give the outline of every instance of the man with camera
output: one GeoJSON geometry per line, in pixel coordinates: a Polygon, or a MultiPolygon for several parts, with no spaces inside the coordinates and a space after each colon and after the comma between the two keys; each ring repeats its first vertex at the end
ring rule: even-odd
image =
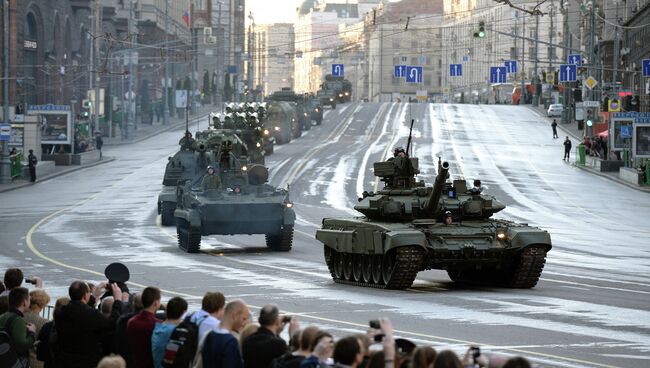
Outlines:
{"type": "Polygon", "coordinates": [[[29,278],[25,279],[22,270],[18,268],[10,268],[5,271],[4,277],[4,281],[5,289],[0,295],[1,296],[8,296],[11,289],[16,287],[20,287],[24,281],[31,284],[35,285],[36,288],[43,288],[43,282],[41,278],[36,276],[29,278]]]}
{"type": "Polygon", "coordinates": [[[288,345],[279,335],[287,324],[289,325],[289,336],[292,336],[295,332],[299,330],[299,323],[296,318],[289,316],[284,316],[280,315],[277,305],[266,305],[261,310],[258,320],[260,327],[257,332],[245,339],[242,344],[242,353],[245,368],[259,368],[270,367],[273,360],[283,355],[288,349],[288,345]]]}

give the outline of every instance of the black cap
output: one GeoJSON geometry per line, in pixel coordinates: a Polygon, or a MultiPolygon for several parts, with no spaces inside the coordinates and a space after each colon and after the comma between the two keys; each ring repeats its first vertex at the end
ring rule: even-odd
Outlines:
{"type": "Polygon", "coordinates": [[[117,263],[112,263],[107,266],[104,273],[109,282],[114,282],[123,283],[129,281],[130,275],[128,268],[124,264],[115,262],[117,263]]]}
{"type": "Polygon", "coordinates": [[[401,338],[397,338],[396,340],[395,338],[395,343],[398,353],[405,354],[410,354],[416,348],[416,344],[409,340],[401,338]]]}

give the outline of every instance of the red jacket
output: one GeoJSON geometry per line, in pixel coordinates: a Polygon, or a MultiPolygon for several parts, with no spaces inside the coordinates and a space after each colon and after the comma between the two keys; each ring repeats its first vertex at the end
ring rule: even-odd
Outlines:
{"type": "Polygon", "coordinates": [[[153,368],[153,362],[151,342],[151,338],[156,322],[158,321],[153,313],[144,310],[131,318],[127,324],[127,336],[134,362],[136,367],[141,368],[153,368]]]}

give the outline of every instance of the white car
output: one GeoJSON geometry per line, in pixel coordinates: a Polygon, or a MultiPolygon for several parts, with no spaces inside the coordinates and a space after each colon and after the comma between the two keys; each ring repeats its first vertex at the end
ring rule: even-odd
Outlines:
{"type": "Polygon", "coordinates": [[[548,109],[547,112],[547,117],[557,116],[560,117],[562,116],[563,109],[563,105],[561,104],[551,104],[548,109]]]}

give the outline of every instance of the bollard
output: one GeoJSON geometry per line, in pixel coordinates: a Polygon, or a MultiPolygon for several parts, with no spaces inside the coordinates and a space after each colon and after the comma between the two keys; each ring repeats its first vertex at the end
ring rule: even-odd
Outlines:
{"type": "Polygon", "coordinates": [[[584,166],[586,163],[586,153],[585,146],[583,143],[579,143],[577,147],[578,155],[578,160],[579,164],[584,166]]]}
{"type": "Polygon", "coordinates": [[[629,153],[627,149],[624,149],[623,152],[623,157],[624,165],[625,167],[629,167],[629,153]]]}

